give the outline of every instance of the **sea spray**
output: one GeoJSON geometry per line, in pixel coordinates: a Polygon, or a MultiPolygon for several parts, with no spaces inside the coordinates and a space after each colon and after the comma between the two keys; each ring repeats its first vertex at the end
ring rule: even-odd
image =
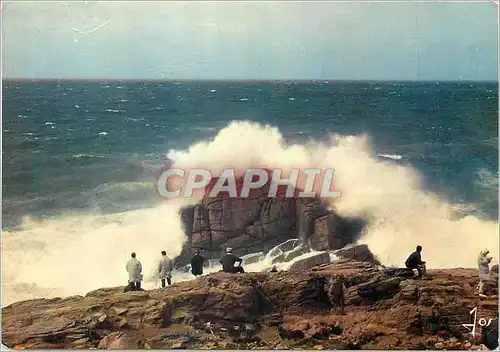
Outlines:
{"type": "MultiPolygon", "coordinates": [[[[457,218],[453,204],[449,204],[441,195],[431,193],[423,188],[421,177],[414,168],[379,158],[373,150],[368,136],[350,136],[332,135],[329,142],[288,145],[277,128],[241,121],[231,123],[220,131],[214,139],[195,143],[186,150],[171,150],[168,154],[173,166],[179,168],[202,167],[217,169],[224,167],[259,167],[267,165],[284,169],[298,167],[335,168],[335,184],[342,190],[342,196],[331,204],[342,216],[365,214],[370,220],[366,233],[358,242],[366,243],[383,264],[401,266],[409,253],[419,244],[423,246],[422,256],[429,268],[464,267],[476,267],[476,256],[483,247],[489,248],[495,257],[498,246],[498,222],[485,220],[470,215],[457,218]]],[[[127,278],[125,264],[131,252],[135,251],[147,274],[159,258],[162,249],[172,256],[179,254],[185,240],[178,212],[183,205],[195,203],[197,199],[169,199],[154,207],[106,215],[91,213],[75,215],[71,214],[38,222],[26,219],[18,230],[3,230],[2,253],[2,304],[37,297],[82,294],[100,287],[125,286],[127,278]]],[[[270,263],[259,262],[254,266],[261,269],[270,263]]],[[[252,270],[252,263],[246,270],[252,270]]],[[[279,265],[283,268],[289,264],[279,265]]]]}

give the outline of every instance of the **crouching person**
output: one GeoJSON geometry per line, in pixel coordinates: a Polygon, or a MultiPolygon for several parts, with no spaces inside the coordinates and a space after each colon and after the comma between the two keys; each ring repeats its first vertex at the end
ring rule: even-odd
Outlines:
{"type": "Polygon", "coordinates": [[[222,271],[228,273],[244,273],[244,269],[241,265],[243,260],[232,253],[232,248],[228,247],[226,250],[226,254],[221,258],[220,262],[222,265],[222,271]],[[239,263],[238,266],[235,266],[236,263],[239,263]]]}
{"type": "Polygon", "coordinates": [[[416,269],[418,273],[418,279],[422,279],[426,272],[426,265],[425,267],[426,262],[421,260],[421,258],[422,246],[418,245],[416,248],[416,251],[410,254],[405,263],[406,267],[409,269],[416,269]]]}

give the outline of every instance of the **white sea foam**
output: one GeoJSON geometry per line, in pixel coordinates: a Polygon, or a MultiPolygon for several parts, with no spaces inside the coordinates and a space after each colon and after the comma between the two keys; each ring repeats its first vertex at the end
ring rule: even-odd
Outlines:
{"type": "Polygon", "coordinates": [[[379,157],[390,159],[397,160],[401,160],[402,158],[402,156],[401,155],[393,154],[378,154],[379,157]]]}
{"type": "MultiPolygon", "coordinates": [[[[214,140],[195,143],[186,150],[172,150],[167,154],[175,167],[183,168],[196,167],[218,168],[225,167],[280,167],[284,169],[295,167],[335,168],[335,183],[343,195],[332,204],[342,215],[361,215],[370,220],[367,233],[359,242],[367,244],[383,263],[389,265],[401,265],[418,243],[423,246],[423,256],[430,268],[463,267],[476,267],[476,256],[483,247],[490,248],[495,263],[498,244],[498,225],[496,221],[487,221],[471,216],[457,218],[453,213],[454,207],[439,196],[422,189],[419,174],[412,168],[381,160],[373,150],[368,136],[348,136],[332,135],[329,142],[287,145],[278,129],[247,122],[234,122],[219,132],[214,140]]],[[[177,211],[189,200],[173,199],[153,208],[129,211],[110,215],[87,214],[62,216],[40,222],[25,219],[20,230],[4,230],[2,245],[2,304],[38,296],[63,296],[84,293],[97,288],[124,285],[127,279],[124,265],[132,251],[136,252],[148,274],[155,265],[162,249],[174,256],[180,252],[185,239],[177,211]]],[[[246,271],[266,269],[270,264],[264,260],[257,264],[248,266],[246,271]]]]}

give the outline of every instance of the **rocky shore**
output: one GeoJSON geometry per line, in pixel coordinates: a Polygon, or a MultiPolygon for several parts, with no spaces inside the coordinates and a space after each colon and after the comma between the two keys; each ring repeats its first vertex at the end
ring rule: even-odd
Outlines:
{"type": "MultiPolygon", "coordinates": [[[[103,288],[78,296],[17,302],[2,309],[2,341],[10,348],[39,349],[69,348],[74,349],[102,348],[107,349],[418,349],[494,349],[498,344],[498,289],[494,287],[489,298],[480,298],[477,293],[478,277],[476,269],[429,270],[424,280],[416,280],[408,269],[384,268],[365,245],[350,247],[361,235],[366,224],[362,219],[344,218],[315,198],[267,198],[266,186],[253,192],[245,199],[233,199],[225,197],[207,198],[195,205],[180,211],[187,242],[176,262],[178,270],[186,268],[192,253],[201,248],[208,263],[218,257],[225,248],[232,247],[237,255],[246,255],[245,265],[272,251],[272,264],[293,261],[287,271],[237,274],[215,273],[160,289],[124,293],[124,287],[103,288]],[[470,312],[475,308],[477,313],[475,335],[462,325],[474,321],[470,312]],[[480,318],[493,319],[488,326],[479,327],[480,318]],[[300,258],[312,250],[321,252],[300,258]]],[[[493,277],[498,281],[498,266],[493,277]]]]}
{"type": "Polygon", "coordinates": [[[300,270],[282,272],[233,274],[215,273],[190,281],[178,283],[163,289],[123,293],[123,287],[103,288],[88,293],[84,296],[32,300],[15,303],[2,309],[2,338],[5,345],[12,348],[41,349],[67,348],[140,349],[469,349],[492,349],[498,338],[498,303],[496,290],[487,298],[480,298],[477,294],[478,275],[476,270],[462,268],[430,271],[424,280],[415,280],[407,270],[382,268],[373,258],[358,257],[352,249],[345,257],[333,263],[316,265],[311,268],[304,264],[300,270]],[[476,332],[475,336],[461,324],[471,323],[473,318],[469,311],[476,307],[477,311],[476,332]],[[477,322],[480,318],[493,319],[489,327],[481,328],[477,322]]]}

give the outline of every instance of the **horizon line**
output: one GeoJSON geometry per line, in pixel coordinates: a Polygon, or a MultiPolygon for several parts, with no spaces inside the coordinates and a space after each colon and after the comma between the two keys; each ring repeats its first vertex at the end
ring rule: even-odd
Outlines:
{"type": "Polygon", "coordinates": [[[400,79],[346,79],[322,78],[300,79],[287,78],[273,79],[253,79],[231,78],[218,79],[210,78],[37,78],[11,77],[7,78],[3,77],[1,81],[12,82],[30,82],[34,83],[39,82],[135,82],[169,82],[173,83],[182,82],[234,82],[251,83],[294,82],[301,82],[305,83],[314,82],[345,83],[377,82],[428,83],[466,83],[470,82],[491,83],[499,83],[498,79],[478,80],[470,79],[426,79],[422,80],[400,79]]]}

